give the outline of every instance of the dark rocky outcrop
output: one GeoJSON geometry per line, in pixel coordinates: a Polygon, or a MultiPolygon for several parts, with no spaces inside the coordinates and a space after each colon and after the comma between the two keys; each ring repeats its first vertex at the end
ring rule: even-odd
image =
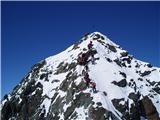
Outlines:
{"type": "Polygon", "coordinates": [[[32,70],[21,80],[20,84],[17,85],[13,90],[11,94],[12,95],[16,94],[18,90],[22,87],[22,82],[24,84],[29,81],[31,82],[29,83],[34,82],[35,82],[35,79],[38,79],[40,75],[39,76],[40,69],[44,67],[46,65],[46,61],[44,60],[42,61],[41,61],[38,63],[32,66],[32,70]]]}
{"type": "Polygon", "coordinates": [[[158,82],[152,81],[152,82],[148,79],[145,80],[152,86],[153,86],[158,82]]]}
{"type": "MultiPolygon", "coordinates": [[[[83,41],[83,40],[79,40],[81,41],[76,42],[73,46],[72,50],[75,50],[79,48],[79,46],[83,41]]],[[[87,37],[87,36],[86,36],[84,40],[88,38],[87,37]]]]}
{"type": "Polygon", "coordinates": [[[12,116],[13,118],[13,116],[17,118],[18,119],[24,119],[26,114],[29,117],[27,118],[31,118],[39,106],[39,103],[40,105],[42,100],[43,100],[41,96],[42,94],[42,90],[36,89],[35,90],[35,94],[31,96],[29,96],[30,92],[29,89],[31,88],[27,87],[20,97],[18,98],[15,96],[14,96],[4,104],[2,111],[2,115],[1,119],[3,120],[7,120],[12,116]],[[20,99],[22,100],[20,103],[20,99]],[[28,113],[25,112],[29,111],[28,112],[28,113]],[[27,98],[27,102],[26,100],[27,98]]]}
{"type": "Polygon", "coordinates": [[[120,66],[121,68],[122,64],[121,66],[122,63],[118,58],[113,61],[116,62],[116,64],[120,66]]]}
{"type": "Polygon", "coordinates": [[[2,116],[1,117],[2,120],[8,120],[12,115],[13,113],[14,115],[14,109],[13,111],[14,108],[12,106],[12,101],[9,101],[5,102],[5,103],[1,111],[2,116]]]}
{"type": "Polygon", "coordinates": [[[61,62],[57,67],[57,71],[53,74],[58,74],[67,72],[67,69],[68,63],[61,62]]]}
{"type": "Polygon", "coordinates": [[[106,97],[107,95],[107,94],[104,90],[103,93],[106,97]]]}
{"type": "Polygon", "coordinates": [[[67,91],[68,87],[71,82],[72,81],[70,81],[66,79],[65,81],[64,79],[60,87],[60,90],[65,91],[67,91]]]}
{"type": "Polygon", "coordinates": [[[111,50],[113,52],[117,52],[117,51],[115,47],[115,46],[108,44],[107,45],[109,50],[111,50]]]}
{"type": "Polygon", "coordinates": [[[68,116],[72,116],[71,115],[75,109],[75,108],[79,107],[78,108],[81,106],[85,106],[84,107],[85,110],[92,102],[92,98],[93,100],[92,96],[91,98],[89,93],[83,93],[81,92],[80,94],[76,95],[74,100],[72,102],[70,107],[68,107],[64,114],[64,119],[66,120],[70,117],[68,116]]]}
{"type": "Polygon", "coordinates": [[[150,63],[146,65],[149,66],[147,67],[152,68],[152,65],[150,63]]]}
{"type": "Polygon", "coordinates": [[[106,40],[105,39],[102,35],[101,38],[102,40],[106,40]]]}
{"type": "Polygon", "coordinates": [[[48,78],[49,73],[42,73],[40,76],[40,80],[43,80],[44,78],[44,81],[49,81],[48,78]]]}
{"type": "Polygon", "coordinates": [[[97,39],[97,41],[106,47],[107,47],[105,42],[104,41],[99,39],[98,41],[97,39]]]}
{"type": "Polygon", "coordinates": [[[129,109],[129,104],[126,100],[125,102],[123,97],[122,99],[113,99],[112,102],[116,109],[122,113],[123,114],[122,118],[128,120],[140,120],[140,109],[138,104],[132,103],[130,108],[129,109]],[[122,100],[124,104],[121,104],[122,100]]]}
{"type": "Polygon", "coordinates": [[[46,63],[46,61],[44,60],[32,66],[31,68],[34,72],[37,71],[38,72],[40,68],[42,68],[46,63]]]}
{"type": "Polygon", "coordinates": [[[52,80],[52,83],[56,82],[60,82],[61,81],[57,79],[53,79],[55,80],[52,80]]]}
{"type": "Polygon", "coordinates": [[[137,94],[132,92],[132,93],[129,94],[128,98],[132,99],[134,101],[138,101],[139,100],[141,95],[139,94],[141,93],[137,93],[137,94]]]}
{"type": "Polygon", "coordinates": [[[87,51],[87,49],[85,48],[83,48],[83,51],[87,51]]]}
{"type": "Polygon", "coordinates": [[[100,107],[94,108],[92,105],[89,109],[89,118],[93,120],[106,120],[110,119],[114,120],[118,120],[118,118],[111,112],[107,110],[102,107],[100,107]]]}
{"type": "Polygon", "coordinates": [[[102,103],[101,102],[97,102],[96,105],[98,106],[102,106],[102,103]]]}
{"type": "Polygon", "coordinates": [[[160,118],[155,106],[154,105],[151,100],[148,96],[146,96],[140,101],[141,105],[141,110],[142,108],[141,112],[142,110],[146,112],[142,114],[145,115],[145,117],[149,120],[160,120],[160,118]]]}
{"type": "Polygon", "coordinates": [[[123,67],[127,67],[124,61],[118,58],[114,60],[113,60],[118,66],[123,67]]]}
{"type": "Polygon", "coordinates": [[[96,35],[93,37],[93,40],[97,40],[101,38],[102,37],[98,34],[94,34],[96,35]]]}
{"type": "Polygon", "coordinates": [[[138,68],[140,68],[140,64],[138,63],[136,63],[135,67],[138,68]]]}
{"type": "Polygon", "coordinates": [[[154,87],[153,89],[156,93],[160,94],[160,87],[154,87]]]}
{"type": "Polygon", "coordinates": [[[112,102],[115,108],[123,114],[122,118],[126,119],[127,120],[131,119],[130,118],[128,111],[127,103],[123,100],[125,99],[123,98],[119,99],[113,99],[112,102]],[[121,104],[121,102],[124,102],[126,104],[121,104]]]}
{"type": "Polygon", "coordinates": [[[120,55],[121,53],[121,57],[126,57],[128,54],[128,52],[121,52],[120,55]]]}
{"type": "Polygon", "coordinates": [[[139,74],[143,77],[150,74],[152,72],[150,71],[144,71],[144,72],[139,74]]]}
{"type": "Polygon", "coordinates": [[[86,83],[83,81],[81,81],[77,87],[79,92],[80,91],[85,90],[87,87],[86,83]]]}
{"type": "Polygon", "coordinates": [[[127,77],[125,73],[120,71],[119,74],[123,76],[125,79],[127,77]]]}
{"type": "Polygon", "coordinates": [[[128,56],[124,58],[122,58],[122,61],[127,61],[128,64],[130,64],[133,58],[132,56],[128,56]]]}
{"type": "Polygon", "coordinates": [[[75,70],[77,63],[73,62],[69,64],[70,63],[66,63],[62,62],[57,66],[57,71],[53,74],[57,74],[64,73],[73,69],[74,70],[75,70]]]}
{"type": "Polygon", "coordinates": [[[138,78],[139,81],[143,81],[143,79],[142,78],[138,78]]]}
{"type": "Polygon", "coordinates": [[[109,58],[106,58],[107,61],[111,63],[113,61],[109,58]]]}
{"type": "MultiPolygon", "coordinates": [[[[29,72],[27,76],[23,78],[19,85],[18,85],[14,88],[12,93],[11,94],[12,98],[5,103],[6,104],[5,106],[7,107],[3,107],[2,120],[8,120],[7,118],[13,116],[17,118],[18,119],[24,119],[25,115],[24,117],[25,114],[24,114],[26,110],[30,112],[26,113],[28,114],[28,118],[30,118],[31,119],[33,114],[35,114],[36,109],[37,109],[43,100],[42,96],[42,91],[43,85],[40,83],[34,84],[36,83],[35,79],[39,79],[37,78],[41,76],[39,74],[41,69],[46,65],[46,61],[44,60],[32,66],[32,70],[29,72]],[[11,107],[10,108],[10,110],[13,110],[11,111],[7,111],[9,110],[5,108],[11,107]],[[21,89],[21,94],[18,93],[18,90],[21,89]],[[25,97],[26,98],[28,99],[28,102],[26,103],[25,97]],[[6,118],[3,118],[6,117],[5,113],[6,111],[6,113],[8,117],[6,118]],[[35,92],[34,93],[34,94],[31,93],[35,92]],[[23,85],[26,84],[25,86],[23,85]],[[26,105],[27,104],[29,105],[26,105]],[[5,109],[5,112],[4,111],[5,109]],[[8,114],[9,113],[11,114],[8,114]]],[[[45,75],[44,78],[46,77],[45,75]]]]}
{"type": "Polygon", "coordinates": [[[120,87],[126,87],[127,83],[126,79],[122,79],[122,80],[118,82],[116,81],[111,82],[115,85],[119,86],[120,87]]]}
{"type": "Polygon", "coordinates": [[[131,106],[130,110],[130,114],[129,117],[130,115],[131,120],[140,120],[140,112],[138,104],[132,103],[131,106]]]}
{"type": "Polygon", "coordinates": [[[59,120],[60,117],[59,114],[60,113],[64,112],[63,107],[65,103],[66,102],[63,102],[64,97],[59,96],[61,95],[55,94],[57,95],[53,97],[58,99],[54,100],[56,99],[52,99],[52,101],[55,101],[51,103],[51,106],[49,110],[50,111],[48,115],[49,116],[49,120],[59,120]]]}

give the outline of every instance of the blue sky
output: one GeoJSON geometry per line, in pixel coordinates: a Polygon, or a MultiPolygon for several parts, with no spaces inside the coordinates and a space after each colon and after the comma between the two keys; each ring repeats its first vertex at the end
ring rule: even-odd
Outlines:
{"type": "Polygon", "coordinates": [[[2,43],[2,96],[6,93],[10,92],[22,79],[30,70],[31,66],[39,61],[44,59],[49,56],[56,54],[62,51],[80,39],[83,34],[87,32],[91,32],[98,31],[108,36],[111,40],[130,52],[132,54],[138,59],[152,63],[155,66],[160,66],[160,2],[2,2],[1,11],[3,12],[1,13],[2,43]]]}

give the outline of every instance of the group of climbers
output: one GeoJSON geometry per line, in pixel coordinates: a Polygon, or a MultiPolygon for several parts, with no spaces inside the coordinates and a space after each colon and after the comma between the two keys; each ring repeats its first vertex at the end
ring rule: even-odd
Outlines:
{"type": "MultiPolygon", "coordinates": [[[[140,120],[142,116],[145,118],[147,118],[149,120],[160,120],[159,115],[158,117],[158,113],[156,109],[156,108],[148,96],[146,96],[141,99],[141,95],[139,91],[137,90],[137,86],[135,82],[133,82],[134,90],[136,94],[137,92],[136,96],[133,101],[133,105],[132,103],[130,108],[129,102],[129,98],[126,102],[126,106],[125,107],[127,111],[130,115],[129,116],[130,119],[136,120],[140,120]]],[[[94,46],[92,42],[91,40],[90,43],[86,46],[88,47],[88,51],[80,56],[79,54],[78,59],[77,61],[79,65],[83,65],[84,67],[84,69],[82,71],[82,75],[88,89],[91,86],[94,93],[96,92],[96,83],[91,80],[88,73],[89,71],[88,65],[89,61],[91,61],[93,65],[95,61],[93,49],[93,45],[94,46]],[[91,60],[89,60],[88,59],[91,55],[91,60]]],[[[110,112],[108,112],[107,120],[108,119],[113,119],[112,113],[110,112]]],[[[123,116],[122,117],[123,119],[123,116]]]]}
{"type": "Polygon", "coordinates": [[[91,86],[94,93],[96,92],[96,83],[92,81],[91,80],[88,73],[89,69],[88,66],[88,62],[91,61],[93,65],[95,60],[94,58],[93,45],[92,41],[90,41],[90,43],[86,46],[88,47],[88,51],[86,53],[82,53],[81,57],[79,54],[78,57],[77,62],[79,65],[83,65],[84,67],[83,71],[82,69],[82,74],[84,77],[83,78],[86,84],[87,88],[89,88],[91,86]],[[88,60],[88,59],[91,55],[91,60],[88,60]]]}
{"type": "Polygon", "coordinates": [[[92,81],[91,80],[89,77],[89,76],[88,72],[86,72],[83,79],[84,79],[85,82],[87,87],[89,88],[91,86],[94,93],[96,92],[96,83],[92,81]]]}
{"type": "Polygon", "coordinates": [[[91,85],[94,93],[97,92],[96,87],[96,83],[94,82],[90,82],[91,85]]]}

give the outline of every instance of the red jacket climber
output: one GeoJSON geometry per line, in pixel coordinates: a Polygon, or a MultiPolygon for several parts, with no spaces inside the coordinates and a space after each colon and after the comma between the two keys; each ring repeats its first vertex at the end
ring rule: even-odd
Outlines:
{"type": "Polygon", "coordinates": [[[86,81],[86,85],[88,88],[91,80],[89,77],[89,74],[87,72],[84,77],[85,83],[86,81]]]}
{"type": "Polygon", "coordinates": [[[79,54],[77,61],[78,64],[81,64],[81,60],[82,61],[80,56],[79,54]]]}
{"type": "Polygon", "coordinates": [[[91,86],[93,90],[93,92],[96,92],[96,83],[94,82],[90,82],[91,86]]]}
{"type": "Polygon", "coordinates": [[[84,79],[88,79],[89,78],[89,74],[86,72],[84,76],[84,79]]]}
{"type": "Polygon", "coordinates": [[[79,65],[83,65],[85,61],[84,56],[85,58],[85,54],[84,53],[80,56],[79,54],[77,61],[77,62],[79,65]]]}
{"type": "Polygon", "coordinates": [[[89,86],[91,79],[90,78],[86,78],[85,80],[87,88],[88,86],[89,88],[89,86]]]}
{"type": "Polygon", "coordinates": [[[86,53],[83,53],[82,56],[82,63],[83,65],[87,64],[87,62],[88,58],[86,53]]]}
{"type": "Polygon", "coordinates": [[[89,45],[88,43],[88,48],[89,50],[92,49],[93,45],[92,41],[90,41],[89,45]]]}

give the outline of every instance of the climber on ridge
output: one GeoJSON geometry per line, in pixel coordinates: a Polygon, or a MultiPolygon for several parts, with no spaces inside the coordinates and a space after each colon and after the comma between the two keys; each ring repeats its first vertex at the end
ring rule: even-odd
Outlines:
{"type": "Polygon", "coordinates": [[[82,59],[82,58],[79,54],[78,56],[77,63],[81,65],[82,59]]]}
{"type": "Polygon", "coordinates": [[[83,53],[80,57],[80,55],[78,55],[77,63],[80,65],[86,65],[88,61],[87,62],[88,58],[88,54],[87,53],[83,53]]]}
{"type": "Polygon", "coordinates": [[[82,71],[82,76],[86,76],[85,75],[87,72],[84,68],[82,71]]]}
{"type": "Polygon", "coordinates": [[[93,44],[91,40],[90,43],[88,45],[88,49],[91,50],[93,46],[93,44]]]}
{"type": "Polygon", "coordinates": [[[90,82],[93,92],[93,93],[97,92],[96,89],[96,83],[94,82],[90,82]]]}
{"type": "Polygon", "coordinates": [[[88,65],[85,65],[83,70],[82,71],[82,76],[85,76],[86,74],[87,72],[88,74],[89,70],[88,65]]]}
{"type": "Polygon", "coordinates": [[[88,50],[90,51],[88,51],[91,57],[91,61],[93,65],[95,61],[94,55],[93,46],[93,44],[91,40],[90,43],[88,45],[88,50]]]}
{"type": "Polygon", "coordinates": [[[86,85],[88,88],[91,80],[89,77],[89,74],[87,72],[84,76],[84,79],[86,83],[86,85]]]}
{"type": "Polygon", "coordinates": [[[89,74],[86,72],[84,75],[84,79],[88,79],[89,78],[89,74]]]}

